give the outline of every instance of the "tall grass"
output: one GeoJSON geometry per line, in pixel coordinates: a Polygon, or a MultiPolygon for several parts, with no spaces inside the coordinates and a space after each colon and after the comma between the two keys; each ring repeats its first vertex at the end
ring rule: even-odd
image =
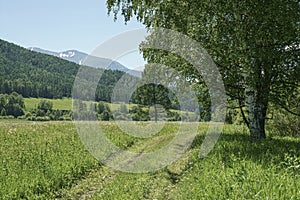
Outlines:
{"type": "MultiPolygon", "coordinates": [[[[300,138],[279,138],[267,139],[259,143],[252,143],[245,128],[241,126],[227,125],[212,152],[205,158],[199,159],[199,150],[205,135],[207,124],[202,124],[199,129],[199,133],[191,147],[180,159],[158,171],[149,173],[137,174],[118,172],[103,166],[86,151],[77,134],[75,126],[70,122],[50,122],[40,123],[9,121],[0,122],[0,199],[51,199],[55,198],[70,199],[77,199],[82,197],[96,199],[299,199],[300,193],[299,185],[300,181],[300,138]]],[[[160,148],[170,142],[178,128],[178,123],[167,123],[159,133],[150,138],[136,138],[123,133],[116,123],[109,122],[100,122],[100,126],[105,131],[108,138],[119,147],[135,152],[145,151],[150,152],[160,148]]]]}
{"type": "Polygon", "coordinates": [[[91,169],[99,167],[98,162],[86,151],[78,138],[74,126],[70,123],[26,123],[0,122],[0,160],[1,164],[0,177],[0,199],[44,199],[53,197],[56,191],[61,188],[70,186],[75,180],[79,179],[91,169]]]}
{"type": "Polygon", "coordinates": [[[204,138],[202,133],[195,139],[191,149],[179,160],[167,167],[157,172],[145,174],[135,174],[121,173],[112,181],[108,184],[102,187],[93,197],[93,199],[197,199],[299,199],[300,195],[299,182],[300,184],[300,140],[293,138],[286,138],[268,139],[259,143],[252,143],[246,131],[246,129],[240,126],[226,126],[223,133],[213,151],[206,157],[202,159],[199,158],[199,150],[204,138]]]}

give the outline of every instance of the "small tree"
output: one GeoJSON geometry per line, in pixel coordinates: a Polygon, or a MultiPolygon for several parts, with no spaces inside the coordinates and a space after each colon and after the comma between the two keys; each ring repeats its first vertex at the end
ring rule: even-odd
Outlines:
{"type": "Polygon", "coordinates": [[[2,116],[6,116],[7,114],[6,115],[6,110],[3,108],[2,108],[0,116],[1,115],[2,116]]]}
{"type": "Polygon", "coordinates": [[[123,102],[120,106],[120,112],[124,114],[127,114],[129,111],[126,104],[124,103],[123,102]]]}
{"type": "Polygon", "coordinates": [[[38,105],[38,109],[44,111],[46,114],[48,111],[52,111],[53,105],[53,103],[51,101],[47,100],[41,100],[39,104],[38,105]]]}
{"type": "Polygon", "coordinates": [[[21,116],[24,115],[24,110],[25,106],[24,101],[22,96],[15,92],[13,92],[13,93],[5,97],[7,98],[6,105],[4,107],[6,111],[6,115],[11,115],[15,117],[21,116]]]}
{"type": "Polygon", "coordinates": [[[105,109],[105,105],[104,102],[100,101],[97,106],[97,112],[98,114],[102,114],[103,113],[105,109]]]}
{"type": "Polygon", "coordinates": [[[136,95],[136,99],[138,103],[148,106],[153,106],[154,108],[154,118],[156,123],[158,119],[158,109],[159,111],[158,105],[162,105],[164,107],[163,108],[167,110],[171,108],[172,104],[168,96],[169,92],[168,88],[165,88],[164,86],[151,83],[143,86],[137,89],[136,95]]]}

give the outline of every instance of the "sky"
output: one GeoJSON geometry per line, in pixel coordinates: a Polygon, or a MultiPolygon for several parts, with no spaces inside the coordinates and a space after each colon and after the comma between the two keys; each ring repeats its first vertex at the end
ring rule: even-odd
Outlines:
{"type": "MultiPolygon", "coordinates": [[[[98,46],[112,37],[126,31],[145,27],[133,18],[126,26],[122,17],[115,22],[112,15],[108,16],[106,6],[106,0],[17,0],[0,0],[0,39],[8,41],[24,47],[37,47],[48,50],[58,52],[73,49],[81,51],[89,54],[98,46]]],[[[129,68],[135,68],[145,63],[139,53],[135,52],[117,60],[129,68]]]]}

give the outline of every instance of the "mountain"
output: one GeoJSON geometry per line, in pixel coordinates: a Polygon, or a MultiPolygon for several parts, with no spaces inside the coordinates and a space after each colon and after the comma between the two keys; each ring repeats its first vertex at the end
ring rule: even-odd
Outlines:
{"type": "Polygon", "coordinates": [[[54,56],[67,60],[71,62],[73,62],[77,64],[81,64],[86,57],[88,56],[88,54],[74,50],[70,50],[62,52],[56,52],[50,51],[35,47],[30,47],[29,50],[45,54],[54,56]]]}
{"type": "Polygon", "coordinates": [[[95,57],[89,56],[88,54],[75,50],[69,50],[61,52],[55,52],[46,50],[39,48],[34,47],[30,47],[29,50],[37,52],[54,56],[73,62],[80,65],[84,62],[85,65],[88,66],[98,68],[106,68],[112,70],[117,70],[125,72],[129,74],[137,77],[141,77],[141,72],[139,71],[129,69],[124,66],[118,62],[105,58],[95,57]],[[88,57],[88,61],[84,60],[88,57]],[[109,66],[108,68],[106,67],[109,66]]]}
{"type": "MultiPolygon", "coordinates": [[[[31,97],[54,98],[71,97],[74,81],[78,71],[81,66],[75,63],[60,58],[56,55],[54,56],[36,52],[16,45],[0,39],[0,93],[11,94],[9,93],[16,92],[22,95],[24,97],[31,97]]],[[[94,75],[101,71],[102,75],[97,87],[95,94],[96,98],[96,101],[110,101],[111,95],[116,83],[125,75],[128,80],[138,79],[138,78],[117,70],[104,70],[100,68],[96,68],[84,66],[89,69],[85,77],[80,79],[82,90],[83,92],[87,91],[85,96],[88,100],[93,98],[88,96],[90,95],[86,88],[90,88],[91,80],[93,80],[94,75]]],[[[120,92],[130,93],[124,90],[120,92]]],[[[70,52],[70,57],[74,57],[70,52]]]]}

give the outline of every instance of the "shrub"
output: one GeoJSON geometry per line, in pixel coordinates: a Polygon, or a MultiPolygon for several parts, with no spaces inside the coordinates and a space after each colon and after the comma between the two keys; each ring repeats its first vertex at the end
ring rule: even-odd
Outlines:
{"type": "Polygon", "coordinates": [[[278,136],[283,137],[285,136],[300,137],[300,117],[293,115],[282,110],[277,110],[273,115],[273,119],[268,122],[267,129],[269,133],[270,136],[278,136]]]}
{"type": "Polygon", "coordinates": [[[51,101],[45,100],[41,100],[39,104],[38,105],[38,109],[44,111],[46,113],[48,111],[52,110],[53,106],[53,103],[51,101]]]}

